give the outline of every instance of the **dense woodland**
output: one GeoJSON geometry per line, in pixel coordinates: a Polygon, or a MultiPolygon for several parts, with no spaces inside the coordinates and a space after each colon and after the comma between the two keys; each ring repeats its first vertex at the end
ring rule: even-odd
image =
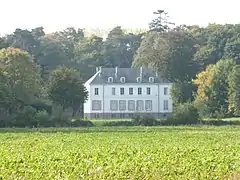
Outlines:
{"type": "Polygon", "coordinates": [[[59,112],[71,108],[72,110],[71,116],[75,116],[84,101],[88,96],[82,84],[95,72],[95,66],[110,67],[150,67],[159,72],[161,76],[173,82],[172,95],[175,106],[185,103],[192,103],[198,110],[201,117],[226,117],[239,116],[240,96],[240,24],[210,24],[206,27],[192,26],[185,25],[175,26],[173,22],[168,22],[168,15],[164,10],[159,10],[153,14],[157,17],[149,22],[149,30],[141,32],[133,30],[129,32],[118,26],[109,31],[105,39],[96,35],[87,36],[83,28],[76,29],[71,27],[64,30],[49,34],[44,33],[44,27],[37,27],[31,30],[17,28],[13,33],[0,38],[0,94],[1,120],[14,119],[15,124],[27,111],[40,116],[50,116],[57,108],[59,112]]]}

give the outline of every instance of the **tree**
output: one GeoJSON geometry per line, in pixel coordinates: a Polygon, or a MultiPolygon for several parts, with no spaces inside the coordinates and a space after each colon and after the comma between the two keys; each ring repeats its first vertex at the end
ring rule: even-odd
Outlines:
{"type": "Polygon", "coordinates": [[[195,85],[191,82],[178,82],[173,84],[171,90],[171,95],[174,105],[182,104],[183,103],[192,102],[194,99],[194,92],[196,92],[196,85],[195,85]]]}
{"type": "Polygon", "coordinates": [[[208,100],[209,96],[208,98],[207,90],[212,84],[214,79],[214,75],[213,71],[214,65],[209,65],[205,70],[197,74],[196,79],[193,80],[193,83],[198,86],[197,91],[197,95],[196,100],[208,100]]]}
{"type": "Polygon", "coordinates": [[[210,24],[205,28],[193,27],[188,30],[188,32],[198,40],[197,52],[196,53],[194,57],[194,60],[199,63],[200,69],[201,70],[205,69],[207,65],[217,63],[219,60],[224,59],[233,59],[239,62],[239,51],[238,51],[240,47],[239,44],[240,26],[239,24],[235,25],[228,24],[224,25],[210,24]]]}
{"type": "Polygon", "coordinates": [[[59,66],[64,65],[68,67],[74,62],[75,58],[75,48],[79,42],[80,41],[84,39],[84,33],[82,29],[66,28],[65,30],[46,35],[42,38],[41,38],[39,50],[36,56],[37,62],[41,67],[42,69],[42,76],[44,79],[48,79],[49,73],[53,70],[59,66]]]}
{"type": "Polygon", "coordinates": [[[38,27],[34,29],[33,29],[30,31],[25,29],[25,30],[17,28],[14,32],[14,33],[9,35],[6,37],[6,41],[9,45],[9,46],[21,49],[22,50],[29,52],[31,55],[35,55],[37,52],[40,45],[40,38],[44,36],[45,34],[43,30],[43,27],[38,27]]]}
{"type": "Polygon", "coordinates": [[[167,19],[169,18],[168,13],[163,10],[157,10],[157,11],[153,13],[153,14],[157,16],[156,18],[152,20],[149,24],[149,27],[150,31],[162,32],[166,31],[170,29],[169,25],[173,25],[175,24],[171,22],[167,19]]]}
{"type": "Polygon", "coordinates": [[[103,48],[104,64],[105,67],[117,67],[115,66],[126,68],[131,67],[133,58],[134,55],[140,45],[141,37],[141,35],[135,35],[130,33],[128,34],[124,33],[124,32],[119,25],[110,31],[106,40],[103,44],[103,48]]]}
{"type": "Polygon", "coordinates": [[[138,67],[140,66],[153,68],[160,73],[162,77],[168,79],[172,82],[189,82],[193,78],[194,78],[198,69],[196,62],[192,61],[194,55],[196,51],[195,45],[195,41],[189,34],[182,32],[171,31],[167,32],[160,33],[156,32],[152,32],[147,35],[142,42],[137,52],[133,62],[133,67],[138,67]]]}
{"type": "Polygon", "coordinates": [[[86,90],[80,77],[80,74],[75,70],[70,68],[64,67],[60,67],[53,71],[50,76],[49,83],[49,91],[48,89],[49,98],[52,102],[63,107],[63,109],[72,108],[73,110],[73,117],[79,109],[82,104],[86,101],[88,95],[86,90]]]}
{"type": "Polygon", "coordinates": [[[0,49],[5,48],[9,47],[8,46],[8,44],[6,43],[4,38],[0,37],[0,49]]]}
{"type": "Polygon", "coordinates": [[[42,84],[39,72],[37,65],[33,62],[33,57],[26,52],[19,49],[13,48],[6,48],[8,49],[4,49],[0,50],[0,66],[1,76],[4,80],[4,86],[1,86],[5,89],[4,91],[14,97],[13,99],[16,99],[17,103],[15,103],[15,105],[19,104],[21,106],[28,104],[32,102],[39,97],[41,97],[41,86],[42,84]]]}
{"type": "Polygon", "coordinates": [[[90,78],[95,72],[95,67],[102,66],[104,66],[103,53],[103,40],[101,37],[95,36],[90,36],[92,37],[85,38],[78,42],[75,47],[75,50],[74,55],[75,53],[74,61],[72,64],[72,66],[76,68],[80,71],[82,76],[83,76],[83,80],[86,80],[90,78]]]}
{"type": "Polygon", "coordinates": [[[55,38],[54,34],[50,34],[45,36],[41,39],[41,43],[40,45],[39,52],[36,58],[37,58],[37,63],[40,65],[41,69],[41,75],[44,80],[47,80],[51,71],[52,71],[59,66],[65,64],[69,63],[69,59],[68,55],[64,50],[64,44],[56,38],[55,38]]]}
{"type": "Polygon", "coordinates": [[[229,88],[228,94],[229,110],[232,113],[236,116],[240,116],[240,65],[236,65],[230,73],[228,78],[229,88]]]}
{"type": "Polygon", "coordinates": [[[11,91],[8,81],[6,77],[3,73],[4,72],[0,71],[0,113],[1,119],[4,119],[8,117],[11,112],[12,114],[15,108],[16,110],[17,104],[17,103],[16,99],[14,95],[11,91]]]}
{"type": "Polygon", "coordinates": [[[195,78],[194,82],[198,87],[197,93],[196,96],[196,102],[204,102],[208,108],[209,113],[209,117],[210,116],[216,117],[219,113],[223,117],[228,115],[229,113],[229,109],[228,111],[229,106],[228,97],[229,84],[228,80],[229,72],[231,72],[237,63],[233,60],[224,60],[224,59],[219,61],[214,65],[212,65],[208,66],[206,70],[198,74],[196,80],[195,78]]]}

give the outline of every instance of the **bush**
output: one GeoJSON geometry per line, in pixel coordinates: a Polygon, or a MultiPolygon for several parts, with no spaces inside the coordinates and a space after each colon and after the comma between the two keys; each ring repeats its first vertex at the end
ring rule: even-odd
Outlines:
{"type": "Polygon", "coordinates": [[[54,122],[52,121],[51,120],[50,116],[46,110],[41,110],[43,111],[38,111],[36,114],[36,118],[38,125],[38,127],[49,127],[54,126],[54,122]]]}
{"type": "Polygon", "coordinates": [[[200,122],[202,123],[200,124],[204,125],[208,125],[219,126],[234,125],[240,125],[240,121],[231,121],[217,120],[205,120],[200,122]]]}
{"type": "Polygon", "coordinates": [[[200,121],[200,119],[197,108],[192,104],[190,103],[185,103],[177,106],[174,110],[172,115],[167,117],[168,118],[164,121],[162,121],[162,125],[185,125],[198,124],[200,121]]]}
{"type": "Polygon", "coordinates": [[[30,106],[25,106],[20,112],[16,114],[16,115],[12,120],[12,124],[9,126],[13,125],[11,126],[22,127],[37,127],[37,120],[36,118],[37,110],[30,106]]]}
{"type": "Polygon", "coordinates": [[[91,127],[95,125],[90,121],[86,120],[75,120],[75,119],[71,121],[71,126],[74,127],[91,127]]]}
{"type": "Polygon", "coordinates": [[[62,127],[71,126],[71,117],[72,113],[67,110],[65,110],[60,106],[53,106],[51,120],[53,122],[54,126],[58,127],[62,127]]]}
{"type": "Polygon", "coordinates": [[[47,111],[48,114],[51,114],[52,112],[52,106],[42,101],[37,101],[29,105],[30,106],[37,110],[38,111],[47,111]]]}
{"type": "Polygon", "coordinates": [[[134,126],[134,123],[131,121],[111,121],[103,123],[102,127],[103,126],[134,126]]]}
{"type": "Polygon", "coordinates": [[[153,126],[158,125],[157,121],[154,116],[150,115],[152,114],[140,115],[137,114],[133,117],[132,122],[133,124],[137,126],[153,126]]]}

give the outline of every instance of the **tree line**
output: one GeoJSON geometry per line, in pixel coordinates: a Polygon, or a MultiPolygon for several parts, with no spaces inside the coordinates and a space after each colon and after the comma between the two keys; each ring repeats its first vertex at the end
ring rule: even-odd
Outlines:
{"type": "Polygon", "coordinates": [[[37,27],[31,30],[21,29],[17,28],[13,33],[0,38],[0,93],[1,119],[14,118],[27,107],[31,106],[38,110],[43,109],[47,110],[48,114],[51,114],[50,110],[53,105],[61,106],[62,110],[72,108],[72,116],[76,115],[81,104],[87,99],[87,93],[81,84],[94,74],[96,66],[109,67],[149,67],[154,69],[163,77],[174,83],[172,90],[172,96],[175,106],[185,103],[191,102],[198,108],[201,115],[207,117],[216,117],[239,116],[240,96],[239,86],[240,67],[239,69],[240,58],[240,24],[210,24],[206,27],[182,25],[178,26],[168,20],[168,13],[163,10],[159,10],[154,13],[156,17],[149,23],[149,30],[140,32],[138,31],[125,31],[122,27],[118,26],[109,31],[106,38],[95,35],[87,36],[85,30],[80,28],[76,29],[71,27],[67,28],[62,31],[46,34],[43,27],[37,27]]]}

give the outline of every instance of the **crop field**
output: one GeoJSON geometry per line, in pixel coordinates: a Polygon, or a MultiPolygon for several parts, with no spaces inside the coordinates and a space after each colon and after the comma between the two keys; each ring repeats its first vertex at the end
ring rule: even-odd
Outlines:
{"type": "Polygon", "coordinates": [[[197,179],[240,179],[240,127],[202,127],[124,127],[106,128],[102,127],[84,128],[73,128],[69,129],[65,128],[27,129],[0,129],[0,179],[22,179],[26,180],[37,179],[111,179],[109,180],[118,179],[168,179],[197,179]]]}

